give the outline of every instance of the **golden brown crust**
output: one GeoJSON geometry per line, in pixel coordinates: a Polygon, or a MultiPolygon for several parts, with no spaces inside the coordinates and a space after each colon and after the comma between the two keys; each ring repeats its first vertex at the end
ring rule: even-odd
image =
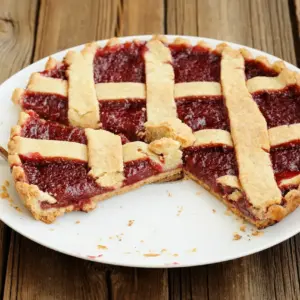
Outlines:
{"type": "Polygon", "coordinates": [[[195,136],[194,136],[190,127],[177,118],[167,119],[161,122],[155,122],[149,121],[145,123],[146,133],[146,141],[149,142],[160,139],[166,137],[173,139],[179,142],[183,147],[187,147],[193,144],[195,140],[195,136]]]}
{"type": "Polygon", "coordinates": [[[254,224],[257,228],[262,229],[268,226],[273,225],[276,221],[272,219],[261,219],[255,220],[245,215],[240,211],[229,201],[223,197],[222,196],[222,195],[215,192],[206,184],[202,181],[197,178],[192,174],[191,173],[184,170],[185,173],[188,177],[196,182],[203,187],[218,199],[222,201],[233,213],[249,222],[250,223],[254,224]]]}
{"type": "Polygon", "coordinates": [[[25,90],[21,88],[16,88],[13,93],[12,95],[12,99],[13,103],[17,104],[21,104],[23,96],[25,92],[25,90]]]}
{"type": "Polygon", "coordinates": [[[60,95],[67,97],[68,95],[68,84],[66,80],[57,79],[49,77],[42,76],[41,74],[37,73],[33,73],[30,78],[28,83],[27,90],[34,92],[41,93],[52,93],[60,95]]]}

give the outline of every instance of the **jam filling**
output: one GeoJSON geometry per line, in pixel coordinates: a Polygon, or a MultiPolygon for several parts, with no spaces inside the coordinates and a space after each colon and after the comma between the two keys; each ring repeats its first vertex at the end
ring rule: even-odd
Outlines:
{"type": "Polygon", "coordinates": [[[45,140],[55,140],[64,141],[75,142],[83,144],[87,144],[87,140],[83,129],[75,127],[66,126],[56,123],[40,119],[36,116],[32,115],[28,120],[22,127],[21,134],[22,137],[45,140]]]}
{"type": "Polygon", "coordinates": [[[88,203],[91,197],[104,193],[113,189],[103,188],[98,186],[94,179],[88,175],[89,169],[87,163],[79,161],[54,158],[56,159],[48,159],[30,156],[31,157],[21,156],[22,165],[24,169],[28,182],[38,186],[40,190],[48,193],[57,199],[56,204],[51,204],[46,201],[41,202],[41,208],[46,209],[52,207],[64,207],[72,204],[76,206],[77,209],[81,209],[83,204],[88,203]]]}
{"type": "Polygon", "coordinates": [[[261,76],[272,77],[278,76],[279,73],[274,70],[271,68],[270,68],[261,62],[257,61],[253,59],[246,59],[245,62],[245,72],[246,78],[247,80],[257,76],[261,76]]]}
{"type": "MultiPolygon", "coordinates": [[[[191,173],[197,178],[207,185],[216,193],[226,196],[230,194],[234,191],[232,188],[224,187],[217,183],[217,178],[226,175],[237,175],[238,173],[234,150],[231,147],[218,146],[214,147],[190,147],[184,150],[183,158],[184,162],[184,169],[191,173]]],[[[228,200],[232,206],[239,210],[245,216],[254,220],[258,219],[250,212],[251,205],[244,195],[242,198],[237,201],[228,200]]]]}
{"type": "Polygon", "coordinates": [[[252,96],[254,100],[258,105],[261,111],[267,122],[268,128],[270,128],[282,125],[287,125],[291,124],[300,123],[300,91],[297,86],[293,85],[294,86],[289,86],[284,89],[275,91],[262,91],[253,93],[252,96]]]}
{"type": "Polygon", "coordinates": [[[184,166],[185,169],[192,174],[197,178],[209,186],[214,192],[218,193],[222,192],[219,186],[215,180],[221,176],[228,175],[237,175],[238,171],[235,156],[233,149],[234,148],[221,146],[217,147],[190,147],[185,149],[183,154],[184,166]]]}
{"type": "Polygon", "coordinates": [[[55,94],[38,93],[32,92],[28,92],[28,90],[22,100],[22,108],[25,110],[32,110],[38,114],[42,118],[47,120],[54,121],[64,124],[68,125],[68,99],[63,96],[55,94]]]}
{"type": "Polygon", "coordinates": [[[162,170],[161,166],[146,158],[147,159],[142,159],[126,162],[124,165],[124,172],[125,178],[124,185],[131,185],[137,182],[150,177],[158,174],[162,172],[162,170]]]}
{"type": "Polygon", "coordinates": [[[141,134],[144,130],[144,124],[146,121],[146,101],[139,99],[124,99],[126,100],[99,101],[100,109],[100,119],[102,124],[102,128],[106,130],[110,131],[116,134],[122,134],[130,141],[142,140],[141,134]]]}
{"type": "Polygon", "coordinates": [[[209,51],[209,50],[198,45],[194,46],[178,45],[169,45],[173,59],[172,64],[174,69],[175,77],[175,83],[185,82],[200,81],[207,81],[220,82],[220,67],[221,55],[213,51],[209,51]]]}
{"type": "Polygon", "coordinates": [[[290,144],[277,147],[271,148],[270,154],[275,176],[277,183],[284,179],[288,179],[296,175],[300,174],[300,143],[290,143],[290,144]]]}
{"type": "MultiPolygon", "coordinates": [[[[46,158],[41,156],[37,153],[33,153],[29,155],[20,155],[21,161],[29,184],[37,185],[41,191],[46,192],[55,198],[57,202],[53,204],[46,201],[41,201],[41,209],[47,209],[53,207],[65,207],[69,205],[74,205],[76,210],[81,210],[84,204],[89,203],[91,197],[105,193],[114,190],[114,188],[104,187],[100,187],[96,182],[94,178],[88,174],[90,170],[86,162],[61,158],[46,158]]],[[[125,179],[122,186],[130,185],[158,174],[163,171],[161,166],[147,158],[126,162],[124,165],[124,171],[125,179]]]]}
{"type": "Polygon", "coordinates": [[[176,99],[177,110],[178,116],[181,120],[195,131],[203,129],[221,129],[229,131],[229,125],[226,107],[225,107],[222,96],[203,96],[201,97],[196,97],[180,98],[176,99]]]}
{"type": "Polygon", "coordinates": [[[138,82],[145,83],[145,64],[144,60],[143,55],[145,51],[145,43],[133,42],[126,42],[128,43],[112,46],[108,46],[103,48],[99,48],[95,54],[94,63],[94,77],[95,83],[108,82],[138,82]]]}
{"type": "Polygon", "coordinates": [[[52,69],[43,71],[39,73],[44,76],[53,78],[58,79],[67,80],[66,71],[68,66],[65,64],[60,64],[60,65],[52,69]]]}

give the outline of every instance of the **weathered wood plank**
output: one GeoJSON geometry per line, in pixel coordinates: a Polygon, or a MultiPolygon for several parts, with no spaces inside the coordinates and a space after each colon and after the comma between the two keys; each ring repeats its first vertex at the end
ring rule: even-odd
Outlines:
{"type": "MultiPolygon", "coordinates": [[[[296,63],[294,44],[288,5],[288,1],[276,0],[249,0],[245,1],[233,0],[219,0],[191,1],[178,0],[168,1],[167,18],[167,32],[181,34],[202,36],[235,42],[260,49],[280,57],[292,63],[296,63]]],[[[168,275],[171,279],[169,287],[171,299],[177,299],[184,298],[185,291],[190,289],[191,299],[299,299],[300,292],[299,281],[300,248],[299,235],[292,239],[264,252],[230,262],[203,267],[191,268],[190,279],[183,281],[181,273],[177,270],[171,270],[168,275]]]]}
{"type": "MultiPolygon", "coordinates": [[[[0,1],[0,64],[1,68],[0,77],[0,84],[11,75],[18,71],[25,66],[30,63],[33,51],[35,24],[37,8],[37,0],[25,0],[21,2],[14,0],[8,1],[0,1]]],[[[9,242],[10,230],[0,221],[0,299],[2,294],[3,288],[9,242]]]]}
{"type": "MultiPolygon", "coordinates": [[[[109,299],[109,292],[107,282],[107,268],[100,264],[91,263],[54,252],[14,233],[11,240],[10,251],[6,276],[5,293],[5,299],[98,299],[109,299]]],[[[68,0],[62,1],[56,0],[50,1],[42,0],[40,8],[37,38],[34,56],[35,60],[62,49],[90,41],[114,36],[116,31],[118,1],[95,1],[68,0]]],[[[28,24],[26,19],[17,26],[28,24]]],[[[24,64],[29,64],[29,60],[22,59],[24,64]]]]}
{"type": "Polygon", "coordinates": [[[41,0],[40,12],[35,54],[34,59],[36,60],[56,52],[70,47],[100,39],[105,39],[114,36],[117,28],[117,12],[120,0],[89,0],[83,1],[77,0],[73,1],[67,0],[68,1],[53,0],[49,1],[45,0],[41,0]]]}
{"type": "Polygon", "coordinates": [[[120,6],[119,28],[117,34],[120,36],[134,35],[149,34],[159,34],[164,32],[164,5],[163,1],[159,0],[154,0],[150,1],[144,0],[139,0],[137,5],[137,1],[133,0],[127,0],[123,2],[123,6],[120,6]]]}

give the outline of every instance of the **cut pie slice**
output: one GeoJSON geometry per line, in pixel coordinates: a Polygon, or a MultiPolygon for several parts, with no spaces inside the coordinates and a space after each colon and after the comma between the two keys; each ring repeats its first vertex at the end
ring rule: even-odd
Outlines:
{"type": "Polygon", "coordinates": [[[82,129],[64,126],[38,119],[33,115],[21,113],[19,124],[13,128],[9,145],[9,161],[17,190],[25,204],[32,213],[34,217],[47,223],[53,222],[57,216],[61,215],[65,212],[76,210],[88,211],[94,209],[97,201],[103,200],[118,194],[126,192],[145,184],[182,176],[181,175],[182,169],[181,153],[178,142],[165,138],[153,142],[149,144],[140,141],[128,143],[122,146],[120,137],[104,130],[82,129]]]}
{"type": "Polygon", "coordinates": [[[212,49],[202,41],[192,46],[188,40],[178,38],[169,44],[165,37],[155,37],[147,42],[137,41],[122,43],[117,39],[111,39],[103,48],[94,43],[88,44],[79,54],[70,50],[62,62],[49,58],[45,71],[32,74],[26,89],[17,89],[12,98],[26,113],[21,114],[19,125],[13,128],[10,146],[10,160],[18,191],[36,217],[49,222],[64,211],[92,209],[97,201],[150,182],[173,180],[180,177],[182,167],[186,175],[199,183],[219,198],[232,210],[260,228],[276,223],[298,207],[300,200],[300,84],[299,75],[288,70],[282,62],[277,62],[272,65],[263,57],[253,58],[246,49],[235,50],[223,43],[212,49]]]}

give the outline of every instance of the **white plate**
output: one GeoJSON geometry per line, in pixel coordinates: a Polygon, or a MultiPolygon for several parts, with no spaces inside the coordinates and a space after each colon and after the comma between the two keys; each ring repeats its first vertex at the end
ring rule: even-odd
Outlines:
{"type": "MultiPolygon", "coordinates": [[[[10,194],[14,202],[12,206],[7,200],[0,200],[0,217],[3,222],[26,237],[49,248],[77,257],[112,264],[140,267],[168,267],[201,265],[223,261],[240,257],[260,251],[279,243],[300,232],[300,208],[290,215],[280,223],[264,230],[263,236],[251,236],[253,227],[248,225],[245,233],[239,231],[242,222],[233,215],[229,216],[225,215],[226,207],[203,189],[191,181],[148,185],[138,190],[110,199],[99,204],[97,209],[88,214],[77,212],[68,214],[60,218],[52,226],[34,220],[21,203],[14,189],[13,184],[10,185],[10,194]],[[234,242],[233,235],[237,231],[243,238],[234,242]],[[108,249],[99,249],[96,245],[103,245],[108,249]],[[128,226],[129,220],[134,220],[133,226],[128,226]],[[13,206],[18,206],[23,212],[17,211],[13,206]],[[157,256],[146,256],[150,253],[159,255],[157,256]]],[[[18,110],[10,101],[13,88],[25,86],[31,72],[43,70],[47,58],[45,58],[24,69],[9,79],[0,86],[0,101],[1,105],[0,116],[0,144],[6,146],[9,135],[10,127],[16,124],[18,116],[18,110]]],[[[7,164],[1,160],[0,165],[0,183],[7,179],[12,183],[12,179],[7,164]]],[[[187,37],[193,43],[202,40],[215,47],[220,41],[205,38],[187,37]]],[[[257,50],[247,48],[254,56],[265,55],[273,63],[277,58],[257,50]]],[[[147,40],[151,36],[121,38],[124,42],[136,38],[147,40]]],[[[61,60],[67,51],[62,51],[52,56],[61,60]]],[[[291,70],[299,71],[296,67],[286,64],[291,70]]],[[[244,46],[228,43],[236,49],[244,46]]],[[[79,46],[72,49],[79,50],[83,47],[79,46]]],[[[170,42],[176,36],[169,36],[170,42]]],[[[107,41],[100,41],[101,46],[107,41]]]]}

